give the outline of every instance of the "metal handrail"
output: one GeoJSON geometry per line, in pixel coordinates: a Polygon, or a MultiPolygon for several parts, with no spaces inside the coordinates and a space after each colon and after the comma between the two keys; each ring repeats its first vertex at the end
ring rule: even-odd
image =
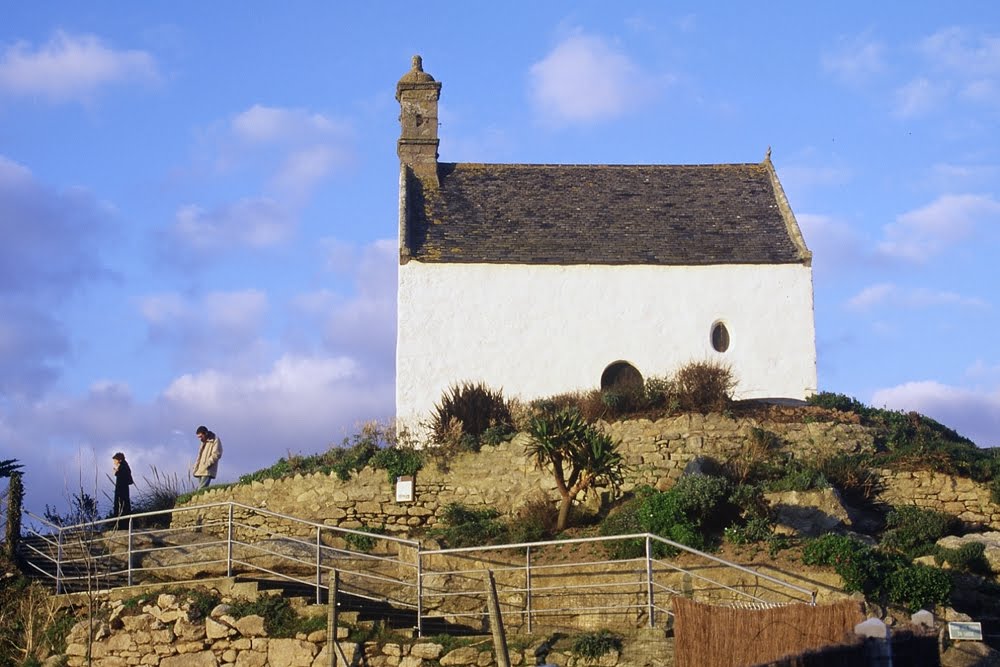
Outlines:
{"type": "Polygon", "coordinates": [[[477,600],[486,600],[482,575],[487,568],[500,577],[500,591],[505,597],[502,613],[519,615],[531,633],[535,619],[557,615],[608,612],[632,614],[637,622],[644,612],[648,626],[655,626],[657,615],[673,613],[658,602],[657,596],[685,595],[662,577],[682,574],[685,581],[699,581],[713,591],[726,591],[748,600],[767,602],[759,587],[763,581],[781,588],[783,598],[816,604],[816,592],[767,574],[650,533],[426,550],[415,540],[329,525],[231,501],[225,501],[129,515],[126,526],[114,518],[70,526],[58,526],[29,512],[25,513],[50,531],[48,535],[28,528],[42,543],[26,545],[36,556],[48,558],[54,565],[53,572],[30,562],[39,573],[53,579],[58,593],[69,584],[88,579],[98,562],[105,582],[124,575],[131,586],[137,574],[166,572],[190,567],[223,567],[228,577],[239,572],[258,572],[315,587],[317,603],[328,586],[323,580],[336,561],[342,588],[347,577],[352,595],[415,610],[418,636],[426,619],[482,617],[477,600]],[[549,547],[611,542],[642,539],[645,553],[641,557],[545,564],[532,557],[549,547]],[[656,543],[710,563],[754,577],[753,593],[737,584],[731,585],[654,555],[656,543]],[[323,543],[323,536],[360,536],[395,546],[396,555],[372,554],[323,543]],[[173,551],[196,544],[193,560],[164,564],[161,559],[136,565],[136,556],[150,557],[173,551]],[[276,534],[263,526],[246,522],[252,515],[291,523],[292,529],[276,534]],[[171,537],[192,529],[205,533],[205,541],[168,543],[171,537]],[[295,549],[287,553],[253,538],[258,532],[267,540],[278,538],[295,549]],[[584,595],[591,604],[565,606],[555,595],[584,595]],[[170,517],[169,524],[161,528],[137,527],[143,519],[162,519],[170,517]],[[175,517],[193,512],[198,515],[193,526],[176,526],[175,517]],[[631,598],[601,605],[602,596],[623,596],[631,598]],[[573,583],[553,583],[551,578],[582,577],[573,583]],[[85,554],[75,553],[70,536],[76,537],[85,554]],[[472,561],[468,567],[447,564],[457,558],[472,561]],[[72,568],[83,565],[87,571],[82,575],[72,568]],[[524,558],[503,556],[524,551],[524,558]],[[107,530],[111,523],[120,528],[107,530]],[[404,549],[413,549],[405,558],[404,549]],[[313,574],[300,574],[310,568],[313,574]]]}

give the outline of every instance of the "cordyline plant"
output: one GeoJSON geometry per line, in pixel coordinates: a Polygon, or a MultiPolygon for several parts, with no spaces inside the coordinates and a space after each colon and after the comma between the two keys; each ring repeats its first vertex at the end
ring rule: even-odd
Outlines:
{"type": "Polygon", "coordinates": [[[557,488],[561,496],[561,501],[556,530],[561,531],[566,528],[572,503],[580,494],[593,487],[610,485],[616,492],[622,483],[625,465],[616,443],[608,436],[586,422],[576,410],[571,408],[534,417],[528,428],[533,440],[527,447],[527,453],[536,459],[539,468],[550,468],[553,472],[557,488]]]}

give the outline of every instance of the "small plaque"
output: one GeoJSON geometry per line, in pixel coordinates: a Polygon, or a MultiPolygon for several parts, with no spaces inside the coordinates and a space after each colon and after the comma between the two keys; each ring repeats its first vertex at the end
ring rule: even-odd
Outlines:
{"type": "Polygon", "coordinates": [[[413,476],[402,476],[397,478],[396,485],[396,502],[412,502],[414,499],[414,480],[413,476]]]}
{"type": "Polygon", "coordinates": [[[981,623],[979,622],[948,622],[949,637],[954,640],[961,640],[982,641],[983,637],[981,623]]]}

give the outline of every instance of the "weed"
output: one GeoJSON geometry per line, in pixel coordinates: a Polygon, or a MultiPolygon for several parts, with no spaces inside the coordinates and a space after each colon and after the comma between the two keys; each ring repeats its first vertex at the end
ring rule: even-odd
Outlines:
{"type": "Polygon", "coordinates": [[[595,660],[613,651],[620,652],[622,648],[622,637],[606,629],[593,632],[587,632],[580,635],[575,639],[572,645],[572,653],[580,657],[595,660]]]}

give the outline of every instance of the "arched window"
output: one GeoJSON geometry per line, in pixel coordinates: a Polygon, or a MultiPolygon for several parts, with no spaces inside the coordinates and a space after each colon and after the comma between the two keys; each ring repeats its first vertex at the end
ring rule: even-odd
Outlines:
{"type": "Polygon", "coordinates": [[[714,324],[711,331],[711,339],[712,347],[718,352],[722,353],[726,352],[730,344],[730,335],[725,325],[721,321],[714,324]]]}
{"type": "Polygon", "coordinates": [[[603,372],[601,378],[601,391],[615,390],[640,389],[644,386],[644,381],[642,375],[636,368],[626,361],[617,361],[607,366],[603,372]]]}

